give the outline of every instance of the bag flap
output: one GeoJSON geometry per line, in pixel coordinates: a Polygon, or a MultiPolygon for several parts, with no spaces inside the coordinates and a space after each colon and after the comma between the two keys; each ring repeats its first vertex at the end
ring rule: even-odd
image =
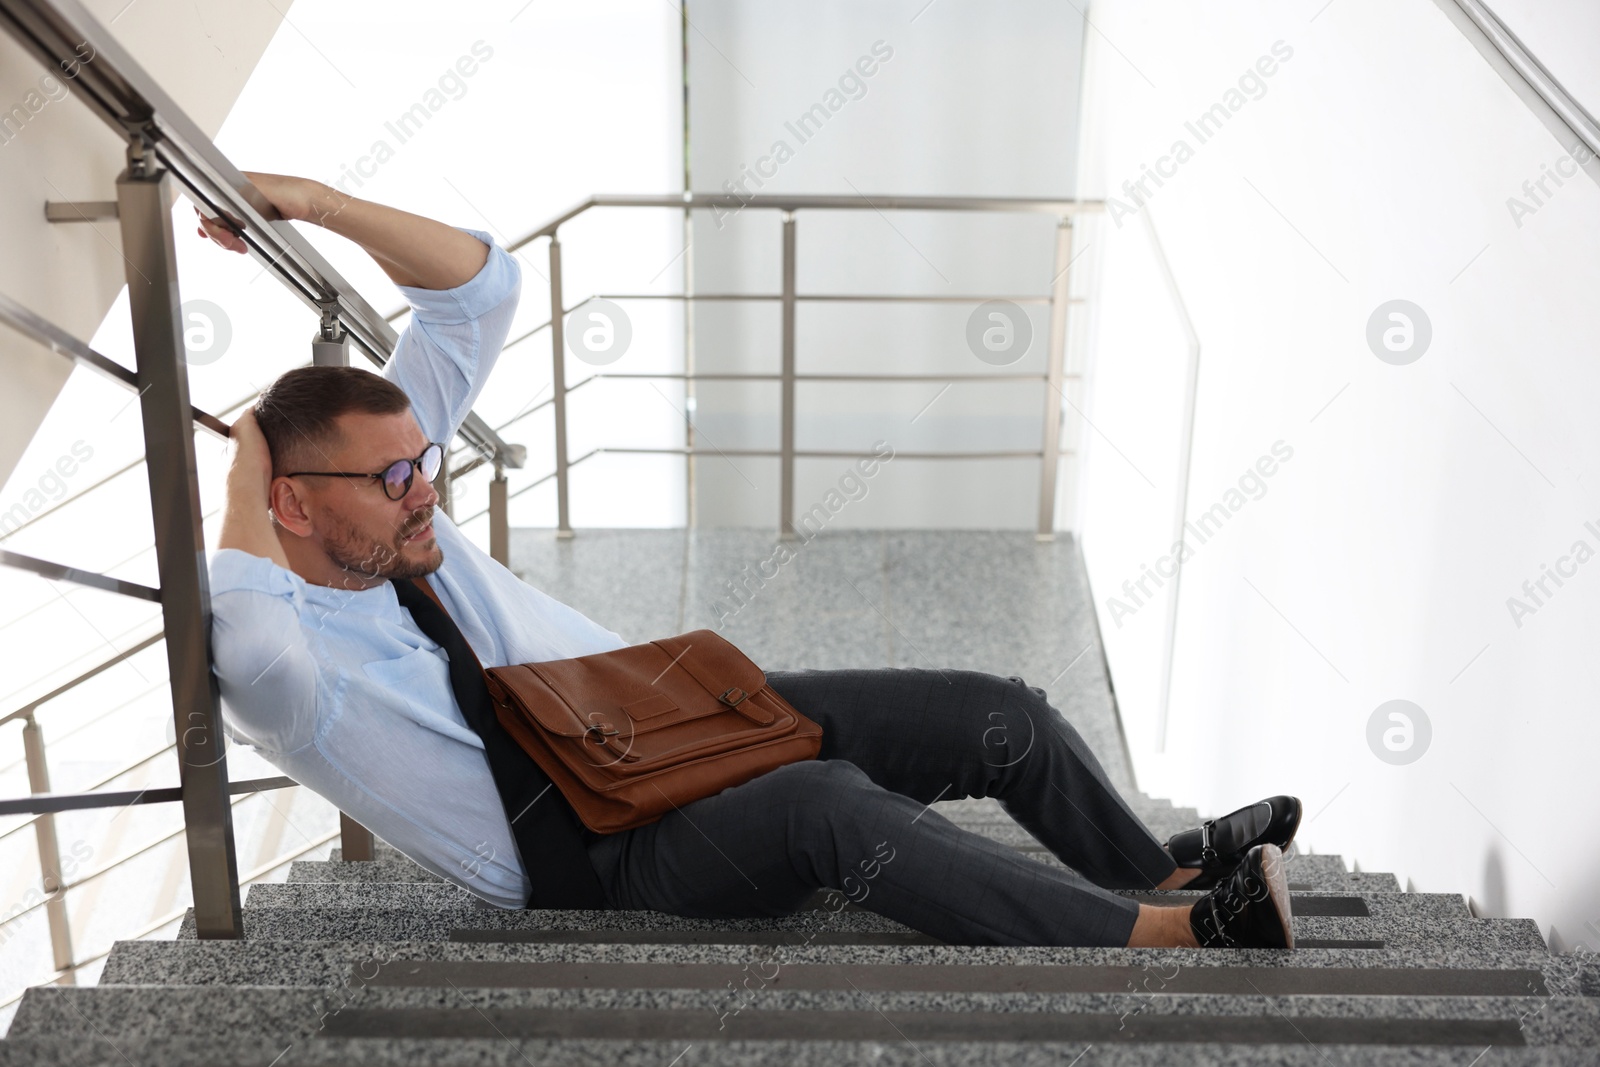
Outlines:
{"type": "Polygon", "coordinates": [[[731,701],[765,687],[765,673],[732,644],[713,631],[703,629],[645,644],[563,660],[491,668],[487,673],[491,680],[510,690],[518,702],[545,730],[562,737],[581,737],[592,724],[607,724],[627,732],[631,721],[644,729],[710,713],[726,708],[717,698],[732,689],[731,701]]]}
{"type": "Polygon", "coordinates": [[[506,691],[504,695],[534,718],[544,729],[559,736],[578,737],[586,734],[586,724],[573,706],[551,688],[533,664],[517,664],[488,669],[485,673],[493,695],[499,700],[503,694],[495,691],[497,687],[506,691]]]}
{"type": "MultiPolygon", "coordinates": [[[[684,670],[705,690],[714,696],[719,696],[731,688],[740,689],[746,694],[754,693],[766,685],[765,673],[736,646],[712,630],[700,629],[651,642],[674,661],[669,671],[684,670]]],[[[740,699],[736,692],[731,699],[740,699]]]]}

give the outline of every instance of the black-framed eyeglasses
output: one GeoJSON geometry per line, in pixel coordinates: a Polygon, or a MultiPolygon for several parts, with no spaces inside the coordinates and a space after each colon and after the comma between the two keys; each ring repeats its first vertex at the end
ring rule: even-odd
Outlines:
{"type": "Polygon", "coordinates": [[[431,483],[437,475],[443,460],[443,445],[432,441],[420,456],[414,459],[397,460],[381,472],[373,474],[307,471],[289,473],[288,477],[309,476],[325,476],[358,479],[375,479],[380,480],[387,498],[396,501],[402,500],[411,489],[416,471],[420,470],[424,479],[431,483]]]}

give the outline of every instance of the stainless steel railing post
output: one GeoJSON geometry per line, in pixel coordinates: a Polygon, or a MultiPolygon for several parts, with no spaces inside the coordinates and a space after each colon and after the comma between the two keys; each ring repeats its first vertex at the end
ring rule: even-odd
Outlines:
{"type": "MultiPolygon", "coordinates": [[[[63,890],[65,883],[61,869],[61,856],[53,813],[45,813],[38,816],[34,824],[41,875],[42,888],[47,897],[45,908],[53,955],[54,968],[58,972],[69,972],[74,963],[71,932],[63,890]]],[[[51,790],[43,735],[35,718],[31,713],[25,716],[22,733],[25,761],[30,791],[34,794],[48,794],[51,790]]]]}
{"type": "Polygon", "coordinates": [[[337,316],[337,302],[327,302],[322,304],[322,314],[318,331],[312,341],[312,361],[314,366],[349,366],[350,337],[337,316]]]}
{"type": "Polygon", "coordinates": [[[796,241],[795,216],[793,210],[785,210],[782,215],[782,317],[781,380],[780,509],[779,535],[781,540],[794,540],[797,536],[794,526],[795,389],[796,241]]]}
{"type": "Polygon", "coordinates": [[[375,857],[375,842],[373,833],[354,819],[341,812],[340,822],[341,857],[344,862],[361,862],[372,861],[375,857]]]}
{"type": "Polygon", "coordinates": [[[1060,450],[1065,358],[1067,339],[1066,327],[1070,295],[1070,267],[1073,239],[1073,219],[1069,216],[1061,219],[1057,229],[1053,267],[1054,277],[1051,288],[1048,363],[1046,381],[1038,524],[1035,540],[1051,542],[1054,538],[1054,521],[1060,450]]]}
{"type": "Polygon", "coordinates": [[[494,465],[494,475],[489,487],[488,519],[489,523],[489,552],[491,557],[504,566],[509,566],[508,484],[503,464],[497,461],[494,465]]]}
{"type": "Polygon", "coordinates": [[[168,172],[158,166],[151,147],[137,134],[130,139],[127,168],[117,179],[120,224],[145,441],[155,541],[197,936],[204,938],[235,938],[243,933],[218,688],[209,657],[211,614],[191,409],[180,312],[180,297],[171,219],[174,191],[168,172]]]}
{"type": "Polygon", "coordinates": [[[439,498],[436,507],[454,520],[455,514],[453,507],[453,480],[447,459],[442,464],[439,473],[434,482],[434,488],[439,498]]]}
{"type": "Polygon", "coordinates": [[[564,358],[564,311],[561,264],[561,245],[553,230],[550,235],[549,266],[553,402],[558,523],[556,535],[558,539],[570,539],[573,535],[569,510],[569,473],[567,415],[567,394],[564,358]]]}

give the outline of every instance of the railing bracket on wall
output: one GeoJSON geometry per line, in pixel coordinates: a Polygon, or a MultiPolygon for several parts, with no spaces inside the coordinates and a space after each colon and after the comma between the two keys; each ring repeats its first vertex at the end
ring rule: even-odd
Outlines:
{"type": "Polygon", "coordinates": [[[65,223],[88,222],[107,219],[114,219],[118,217],[118,206],[116,201],[87,201],[79,202],[47,201],[45,205],[45,216],[47,221],[53,223],[65,223]]]}

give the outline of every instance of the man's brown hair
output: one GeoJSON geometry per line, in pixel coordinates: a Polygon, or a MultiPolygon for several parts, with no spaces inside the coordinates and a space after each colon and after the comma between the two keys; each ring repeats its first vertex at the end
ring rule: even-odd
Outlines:
{"type": "Polygon", "coordinates": [[[272,455],[274,476],[281,476],[297,470],[328,470],[327,455],[337,449],[341,442],[336,419],[347,413],[393,415],[410,409],[410,400],[399,387],[377,374],[356,367],[312,366],[287,371],[270,384],[254,405],[255,416],[272,455]]]}

